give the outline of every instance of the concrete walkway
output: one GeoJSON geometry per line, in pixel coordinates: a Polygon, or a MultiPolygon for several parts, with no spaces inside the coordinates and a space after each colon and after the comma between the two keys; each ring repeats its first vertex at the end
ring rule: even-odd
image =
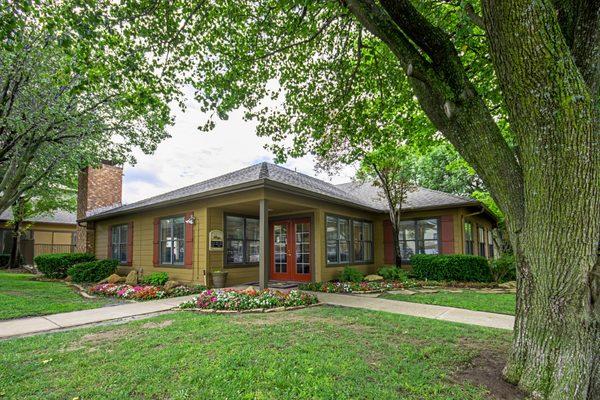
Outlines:
{"type": "Polygon", "coordinates": [[[448,321],[482,326],[503,329],[512,330],[514,323],[514,317],[509,315],[482,312],[443,306],[415,303],[384,299],[357,295],[312,292],[310,293],[316,294],[321,302],[333,305],[387,312],[412,316],[448,321]]]}
{"type": "Polygon", "coordinates": [[[184,301],[191,299],[193,295],[178,297],[152,301],[132,303],[120,305],[103,307],[93,309],[62,313],[44,316],[23,318],[4,321],[0,321],[0,339],[37,333],[45,332],[115,320],[134,317],[161,312],[167,311],[177,306],[184,301]]]}
{"type": "MultiPolygon", "coordinates": [[[[193,295],[113,306],[37,317],[33,317],[10,320],[0,322],[0,339],[45,332],[134,317],[168,311],[177,306],[182,302],[191,299],[193,295]]],[[[467,310],[449,307],[406,302],[376,298],[367,296],[311,292],[317,295],[321,302],[332,305],[388,312],[393,313],[496,328],[512,330],[514,323],[514,316],[467,310]]]]}

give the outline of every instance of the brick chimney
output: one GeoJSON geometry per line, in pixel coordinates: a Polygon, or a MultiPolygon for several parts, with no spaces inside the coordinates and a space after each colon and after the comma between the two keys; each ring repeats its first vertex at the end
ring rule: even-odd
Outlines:
{"type": "MultiPolygon", "coordinates": [[[[103,162],[99,168],[86,167],[79,172],[78,179],[77,217],[78,221],[86,217],[90,211],[106,208],[109,208],[121,205],[122,197],[122,180],[123,170],[121,166],[114,165],[108,162],[103,162]]],[[[93,222],[80,222],[77,228],[77,252],[95,253],[95,228],[93,222]]]]}

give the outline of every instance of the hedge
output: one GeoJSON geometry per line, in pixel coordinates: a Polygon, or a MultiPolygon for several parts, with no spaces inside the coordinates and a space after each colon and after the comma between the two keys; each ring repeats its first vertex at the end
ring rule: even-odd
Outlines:
{"type": "Polygon", "coordinates": [[[445,281],[464,281],[487,282],[492,281],[488,260],[483,257],[471,255],[434,255],[418,254],[412,256],[410,260],[412,267],[412,275],[418,279],[426,280],[445,281]]]}
{"type": "Polygon", "coordinates": [[[117,260],[108,259],[110,260],[102,260],[85,262],[76,264],[68,268],[67,273],[71,278],[73,282],[79,283],[90,282],[97,282],[102,280],[115,273],[115,272],[119,263],[117,260]]]}
{"type": "Polygon", "coordinates": [[[76,264],[95,260],[95,256],[87,253],[59,253],[55,254],[45,254],[37,256],[34,260],[39,271],[41,272],[49,278],[62,279],[66,277],[68,268],[76,264]]]}

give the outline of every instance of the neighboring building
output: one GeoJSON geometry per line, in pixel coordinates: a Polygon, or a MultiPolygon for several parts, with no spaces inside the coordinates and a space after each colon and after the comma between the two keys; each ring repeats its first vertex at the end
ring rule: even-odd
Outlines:
{"type": "MultiPolygon", "coordinates": [[[[52,253],[66,253],[74,251],[76,242],[76,214],[63,211],[55,211],[55,212],[33,217],[23,223],[30,225],[29,228],[21,237],[20,251],[24,259],[25,264],[33,265],[33,258],[38,255],[52,253]]],[[[12,211],[9,209],[0,215],[0,254],[9,254],[11,250],[13,241],[13,234],[12,229],[8,226],[8,222],[12,219],[12,211]]]]}
{"type": "MultiPolygon", "coordinates": [[[[127,205],[120,206],[122,170],[118,167],[105,165],[97,169],[89,169],[81,174],[78,219],[80,224],[78,236],[87,238],[80,246],[94,252],[98,258],[115,258],[120,260],[122,274],[134,268],[146,273],[165,270],[173,279],[210,284],[210,271],[224,270],[229,272],[228,285],[273,280],[296,281],[324,281],[334,279],[345,265],[351,265],[364,272],[374,272],[380,265],[394,263],[391,226],[385,204],[373,186],[353,183],[335,185],[268,163],[261,163],[215,178],[127,205]],[[103,177],[100,181],[92,181],[93,176],[103,177]],[[83,206],[93,203],[96,209],[83,206]]],[[[421,188],[409,194],[404,206],[402,235],[403,257],[407,262],[414,253],[444,254],[467,253],[493,256],[493,245],[488,236],[496,221],[491,213],[478,201],[432,190],[421,188]]]]}

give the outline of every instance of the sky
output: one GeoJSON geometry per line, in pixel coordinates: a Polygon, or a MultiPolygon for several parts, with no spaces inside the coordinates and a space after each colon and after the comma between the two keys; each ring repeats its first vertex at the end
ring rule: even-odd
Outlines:
{"type": "MultiPolygon", "coordinates": [[[[206,119],[192,99],[189,92],[186,111],[182,112],[178,107],[172,105],[171,110],[175,118],[175,124],[167,129],[172,137],[162,142],[153,154],[147,156],[140,151],[134,152],[137,162],[135,166],[125,165],[123,183],[123,203],[130,203],[208,179],[264,161],[273,162],[273,154],[262,146],[269,142],[269,138],[259,138],[255,132],[256,123],[243,121],[242,111],[234,113],[225,121],[218,121],[216,127],[209,133],[199,131],[197,127],[206,119]]],[[[336,184],[350,181],[354,175],[356,169],[350,166],[343,169],[331,177],[324,173],[317,174],[314,169],[314,160],[311,155],[298,159],[290,159],[282,166],[336,184]]]]}

